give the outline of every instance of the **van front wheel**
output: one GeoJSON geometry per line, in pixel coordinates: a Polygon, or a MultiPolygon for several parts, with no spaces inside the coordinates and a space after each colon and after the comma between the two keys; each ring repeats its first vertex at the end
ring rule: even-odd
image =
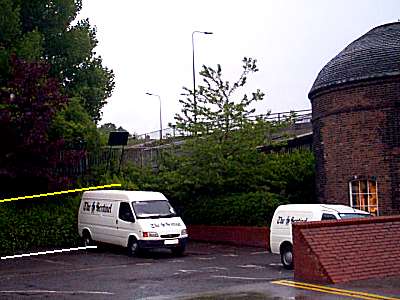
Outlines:
{"type": "Polygon", "coordinates": [[[82,237],[82,242],[85,247],[89,246],[93,246],[94,244],[94,243],[89,232],[85,231],[84,230],[82,237]]]}
{"type": "Polygon", "coordinates": [[[135,256],[139,254],[140,250],[138,242],[135,238],[130,238],[128,244],[128,248],[127,248],[129,257],[130,256],[135,256]]]}
{"type": "Polygon", "coordinates": [[[282,249],[281,254],[281,261],[285,269],[292,270],[293,268],[293,250],[291,245],[288,245],[282,249]]]}

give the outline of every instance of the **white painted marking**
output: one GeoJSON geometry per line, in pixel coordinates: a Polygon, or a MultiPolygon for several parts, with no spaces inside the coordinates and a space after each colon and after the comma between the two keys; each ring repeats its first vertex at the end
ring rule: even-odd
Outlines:
{"type": "Polygon", "coordinates": [[[269,266],[282,266],[282,264],[278,263],[273,263],[269,264],[269,266]]]}
{"type": "Polygon", "coordinates": [[[254,255],[267,254],[271,252],[268,251],[264,251],[260,252],[253,252],[249,254],[254,255]]]}
{"type": "Polygon", "coordinates": [[[261,278],[245,277],[228,276],[220,275],[213,275],[210,277],[217,278],[233,279],[248,280],[262,280],[269,281],[274,279],[272,278],[261,278]]]}
{"type": "Polygon", "coordinates": [[[182,263],[185,261],[183,260],[172,260],[169,262],[174,263],[182,263]]]}
{"type": "Polygon", "coordinates": [[[151,263],[137,263],[134,265],[141,266],[148,266],[153,264],[151,263]]]}
{"type": "Polygon", "coordinates": [[[203,267],[200,269],[209,270],[228,270],[228,268],[224,267],[203,267]]]}
{"type": "Polygon", "coordinates": [[[196,270],[178,270],[179,272],[184,273],[191,273],[200,272],[202,271],[196,270]]]}
{"type": "Polygon", "coordinates": [[[234,254],[225,254],[221,256],[228,257],[236,257],[240,255],[234,254]]]}
{"type": "Polygon", "coordinates": [[[244,268],[251,268],[258,269],[262,269],[266,268],[264,266],[256,265],[248,264],[250,265],[240,265],[237,267],[244,268]]]}
{"type": "Polygon", "coordinates": [[[213,260],[217,258],[215,257],[196,257],[196,259],[201,260],[213,260]]]}
{"type": "Polygon", "coordinates": [[[96,246],[88,246],[84,247],[80,247],[64,249],[59,249],[48,251],[38,252],[34,253],[30,253],[17,255],[0,257],[1,260],[9,259],[26,257],[33,256],[41,255],[58,253],[65,252],[75,251],[91,249],[95,249],[98,247],[96,246]]]}
{"type": "Polygon", "coordinates": [[[27,294],[25,293],[34,294],[43,294],[41,293],[50,294],[96,294],[109,295],[113,295],[115,294],[110,292],[94,291],[84,291],[80,290],[74,291],[65,291],[47,290],[3,290],[5,291],[0,291],[0,293],[4,293],[9,294],[14,293],[18,293],[18,294],[22,293],[27,294]]]}

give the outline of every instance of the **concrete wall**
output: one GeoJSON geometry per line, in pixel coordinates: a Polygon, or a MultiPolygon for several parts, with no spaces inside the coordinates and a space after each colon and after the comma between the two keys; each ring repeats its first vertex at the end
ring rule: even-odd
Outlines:
{"type": "Polygon", "coordinates": [[[387,216],[370,218],[332,221],[293,223],[294,280],[324,283],[337,283],[355,280],[396,275],[400,275],[400,216],[387,216]]]}
{"type": "Polygon", "coordinates": [[[265,249],[269,249],[269,227],[258,227],[236,226],[217,226],[195,225],[188,225],[188,231],[190,239],[199,241],[224,243],[236,245],[241,246],[246,246],[261,247],[265,249]]]}

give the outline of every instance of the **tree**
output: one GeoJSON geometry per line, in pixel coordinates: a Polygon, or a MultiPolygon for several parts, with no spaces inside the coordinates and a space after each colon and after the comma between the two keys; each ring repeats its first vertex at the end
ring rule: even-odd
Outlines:
{"type": "Polygon", "coordinates": [[[223,80],[221,67],[218,63],[216,71],[212,68],[203,65],[200,75],[203,76],[204,85],[200,85],[197,91],[193,91],[184,87],[186,99],[179,102],[183,105],[181,114],[177,114],[175,118],[176,119],[178,128],[197,134],[199,132],[203,134],[222,130],[226,137],[234,129],[242,128],[248,123],[250,114],[254,113],[254,109],[248,109],[252,102],[263,100],[265,94],[258,90],[253,92],[250,98],[246,93],[237,101],[235,101],[235,94],[237,90],[245,85],[249,74],[257,72],[256,59],[243,57],[243,70],[238,80],[232,84],[228,81],[223,80]],[[196,104],[193,97],[196,92],[196,104]]]}
{"type": "Polygon", "coordinates": [[[92,150],[100,143],[95,124],[101,117],[100,111],[111,94],[114,84],[114,76],[112,71],[103,66],[101,57],[97,56],[94,50],[97,44],[96,29],[91,26],[88,20],[83,20],[73,23],[82,5],[82,0],[0,0],[0,64],[1,122],[4,127],[3,137],[10,141],[9,145],[4,147],[0,161],[3,175],[16,180],[23,177],[25,171],[34,177],[44,178],[42,186],[47,185],[47,180],[55,182],[62,177],[59,173],[60,169],[56,161],[61,159],[64,165],[63,169],[68,169],[67,163],[80,158],[86,150],[92,150]],[[25,66],[32,78],[23,77],[20,73],[21,66],[25,66]],[[41,102],[46,92],[48,100],[41,102]],[[48,83],[53,87],[53,91],[48,88],[48,83]],[[38,88],[27,87],[31,84],[38,88]],[[24,98],[17,96],[21,92],[24,98]],[[61,99],[63,99],[63,105],[59,105],[61,99]],[[26,140],[29,136],[33,140],[26,140]],[[15,115],[14,119],[8,118],[15,115]],[[35,120],[31,119],[35,115],[35,120]],[[51,169],[50,165],[56,169],[51,169]]]}
{"type": "Polygon", "coordinates": [[[0,150],[0,173],[3,192],[15,189],[21,192],[31,190],[45,190],[50,185],[60,184],[64,179],[57,174],[57,164],[59,160],[59,154],[63,144],[62,139],[50,139],[48,132],[56,113],[65,107],[67,99],[61,92],[61,87],[57,80],[49,76],[49,64],[34,62],[27,62],[14,58],[10,63],[12,79],[8,81],[6,87],[0,88],[0,139],[2,143],[0,150]]]}
{"type": "Polygon", "coordinates": [[[84,149],[92,151],[96,150],[100,145],[100,136],[95,125],[90,118],[80,103],[79,98],[72,98],[66,107],[55,115],[50,132],[51,137],[64,140],[64,149],[71,149],[80,150],[84,149]]]}
{"type": "Polygon", "coordinates": [[[77,98],[92,120],[96,122],[101,119],[101,110],[110,96],[114,86],[114,76],[112,71],[103,66],[101,57],[97,56],[94,49],[97,44],[96,29],[91,26],[88,20],[82,20],[73,25],[72,24],[81,8],[82,0],[33,0],[29,1],[17,0],[0,0],[0,42],[0,69],[1,75],[0,84],[6,82],[10,75],[8,63],[12,53],[16,54],[18,58],[33,61],[43,60],[50,65],[49,74],[59,80],[63,85],[63,93],[70,98],[77,98]]]}
{"type": "Polygon", "coordinates": [[[268,135],[275,127],[270,123],[260,119],[250,121],[249,116],[255,110],[248,108],[253,101],[261,101],[265,94],[258,90],[250,97],[245,94],[238,98],[235,93],[246,84],[247,76],[251,73],[257,72],[256,60],[251,58],[244,58],[242,73],[237,81],[232,84],[222,78],[222,66],[218,65],[216,70],[210,67],[204,66],[200,74],[203,78],[204,85],[200,85],[196,94],[196,106],[193,100],[193,91],[185,87],[187,99],[180,101],[183,105],[181,114],[177,114],[176,118],[178,127],[193,134],[192,139],[186,141],[182,147],[183,156],[175,157],[172,162],[167,161],[166,169],[173,170],[174,182],[182,182],[182,188],[196,198],[200,195],[220,195],[228,192],[246,192],[255,187],[253,167],[259,163],[260,155],[255,148],[262,144],[268,135]]]}
{"type": "MultiPolygon", "coordinates": [[[[253,102],[263,100],[264,94],[258,89],[249,96],[245,94],[238,98],[237,93],[246,84],[248,75],[258,71],[255,58],[244,58],[242,73],[237,81],[232,83],[223,79],[221,66],[217,65],[216,70],[205,65],[200,73],[203,78],[204,84],[197,89],[196,106],[193,100],[193,91],[184,87],[187,99],[181,100],[182,106],[182,112],[176,116],[177,126],[192,133],[192,138],[186,139],[177,155],[164,154],[164,163],[160,168],[160,176],[164,188],[171,197],[180,201],[179,205],[196,209],[192,211],[215,211],[214,207],[224,206],[216,202],[243,207],[250,201],[257,207],[256,203],[262,198],[264,202],[260,207],[268,208],[268,212],[261,213],[265,218],[275,207],[281,201],[293,200],[298,188],[304,182],[308,183],[310,177],[307,172],[312,161],[307,155],[298,155],[293,161],[289,159],[283,160],[278,157],[272,157],[258,151],[256,147],[270,143],[272,134],[291,121],[286,119],[282,122],[272,122],[259,118],[249,118],[255,111],[249,107],[253,102]],[[293,174],[299,177],[296,189],[291,189],[289,180],[293,174]],[[291,162],[291,172],[281,166],[280,162],[291,162]],[[305,161],[304,168],[294,166],[299,162],[305,161]]],[[[230,207],[223,210],[233,212],[234,208],[230,207]]]]}

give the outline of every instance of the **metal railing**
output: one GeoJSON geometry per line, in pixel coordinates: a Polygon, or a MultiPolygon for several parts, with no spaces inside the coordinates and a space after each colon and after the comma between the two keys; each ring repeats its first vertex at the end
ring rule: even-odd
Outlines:
{"type": "MultiPolygon", "coordinates": [[[[296,124],[305,123],[311,123],[311,109],[307,109],[305,110],[290,111],[284,112],[255,115],[249,116],[248,119],[254,121],[258,119],[261,119],[265,121],[275,122],[279,122],[284,121],[289,119],[296,124]]],[[[163,129],[162,139],[166,139],[180,137],[190,136],[191,133],[179,129],[174,126],[163,129]]],[[[160,138],[160,130],[154,131],[134,136],[140,142],[152,141],[160,138]]]]}

